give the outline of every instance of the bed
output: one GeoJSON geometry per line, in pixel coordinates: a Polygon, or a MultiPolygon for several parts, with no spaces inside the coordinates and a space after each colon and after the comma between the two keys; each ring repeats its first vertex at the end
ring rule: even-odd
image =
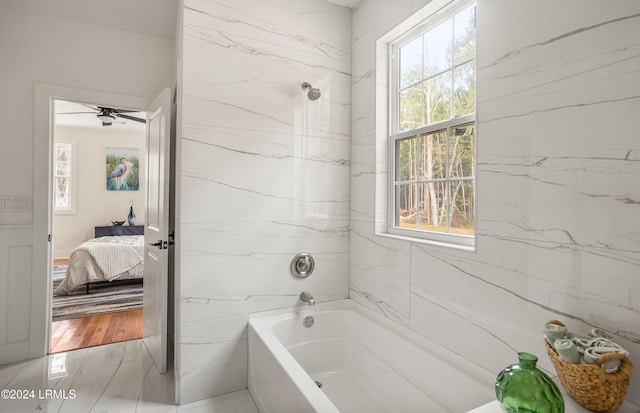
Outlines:
{"type": "Polygon", "coordinates": [[[90,285],[121,283],[142,282],[144,267],[143,257],[144,251],[144,235],[120,235],[116,236],[105,236],[92,239],[83,243],[72,251],[66,273],[64,278],[54,290],[54,294],[65,295],[79,287],[84,285],[88,294],[90,285]]]}

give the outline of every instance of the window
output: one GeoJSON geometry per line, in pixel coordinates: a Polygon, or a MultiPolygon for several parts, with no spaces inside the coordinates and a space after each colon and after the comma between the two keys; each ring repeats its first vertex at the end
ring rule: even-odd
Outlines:
{"type": "Polygon", "coordinates": [[[68,142],[56,142],[54,146],[55,155],[54,160],[54,208],[56,212],[75,213],[74,190],[75,186],[74,177],[74,166],[73,161],[74,157],[73,144],[68,142]]]}
{"type": "Polygon", "coordinates": [[[475,177],[476,162],[475,151],[476,136],[475,115],[475,3],[456,3],[445,11],[440,10],[435,18],[427,18],[419,28],[403,35],[389,45],[391,60],[389,75],[389,125],[390,135],[388,140],[389,180],[387,215],[388,233],[397,235],[465,246],[473,246],[475,241],[476,192],[475,177]]]}

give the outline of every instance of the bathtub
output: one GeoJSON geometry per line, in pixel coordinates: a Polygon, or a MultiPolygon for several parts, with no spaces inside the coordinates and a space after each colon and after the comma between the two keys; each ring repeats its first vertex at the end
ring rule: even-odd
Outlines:
{"type": "Polygon", "coordinates": [[[470,411],[495,399],[494,384],[496,375],[397,324],[385,319],[349,299],[315,305],[251,314],[249,321],[249,389],[261,413],[293,413],[314,412],[323,413],[402,412],[447,412],[458,413],[470,411]],[[311,322],[308,316],[313,317],[313,324],[310,328],[303,325],[311,322]]]}

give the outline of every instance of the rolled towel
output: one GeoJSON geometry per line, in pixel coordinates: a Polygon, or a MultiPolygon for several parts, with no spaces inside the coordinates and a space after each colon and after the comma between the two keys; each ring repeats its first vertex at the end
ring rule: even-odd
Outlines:
{"type": "Polygon", "coordinates": [[[599,358],[601,354],[600,351],[598,351],[596,347],[588,347],[583,350],[583,359],[585,363],[589,364],[593,364],[599,358]]]}
{"type": "Polygon", "coordinates": [[[552,323],[545,324],[544,336],[551,346],[553,346],[556,340],[565,338],[568,331],[567,327],[552,323]]]}
{"type": "Polygon", "coordinates": [[[582,348],[583,349],[591,346],[591,344],[594,339],[591,337],[575,336],[574,334],[571,339],[575,344],[578,348],[582,348]]]}
{"type": "MultiPolygon", "coordinates": [[[[617,348],[607,347],[590,347],[585,349],[584,354],[584,359],[585,363],[592,364],[594,363],[604,354],[612,352],[619,352],[617,348]]],[[[613,373],[617,372],[619,368],[621,363],[621,359],[611,359],[602,363],[601,367],[605,373],[613,373]]]]}
{"type": "Polygon", "coordinates": [[[580,354],[574,342],[570,339],[562,339],[556,339],[553,345],[560,358],[567,362],[572,363],[580,363],[580,354]]]}
{"type": "Polygon", "coordinates": [[[589,340],[593,339],[593,337],[586,334],[582,334],[569,331],[566,338],[570,338],[573,339],[575,338],[589,340]]]}
{"type": "Polygon", "coordinates": [[[590,343],[590,345],[586,348],[604,349],[598,352],[602,354],[608,352],[617,352],[623,354],[628,357],[629,356],[629,352],[623,348],[623,347],[611,340],[606,338],[594,338],[590,343]]]}
{"type": "Polygon", "coordinates": [[[592,328],[586,333],[588,336],[595,337],[609,338],[609,336],[604,330],[597,328],[592,328]]]}

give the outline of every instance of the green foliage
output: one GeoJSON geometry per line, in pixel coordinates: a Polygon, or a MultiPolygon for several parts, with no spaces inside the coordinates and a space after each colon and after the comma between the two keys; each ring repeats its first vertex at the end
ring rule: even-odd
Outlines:
{"type": "MultiPolygon", "coordinates": [[[[395,179],[402,182],[396,186],[396,197],[400,208],[398,220],[399,226],[437,231],[446,231],[473,234],[475,222],[475,185],[473,180],[475,160],[475,124],[410,138],[398,142],[396,148],[398,173],[395,179]]],[[[405,58],[400,71],[402,89],[399,94],[398,123],[401,132],[460,116],[475,113],[475,8],[471,6],[454,16],[456,28],[449,34],[454,36],[453,51],[451,45],[443,49],[443,55],[450,60],[448,69],[442,66],[442,58],[430,63],[424,54],[420,59],[412,58],[409,52],[426,53],[415,45],[431,43],[435,37],[427,33],[424,42],[418,42],[419,38],[407,44],[407,49],[400,52],[405,58]],[[413,62],[412,66],[404,62],[413,62]]]]}
{"type": "Polygon", "coordinates": [[[136,162],[131,166],[130,171],[130,172],[127,177],[126,182],[126,183],[128,187],[134,189],[132,188],[138,189],[139,187],[139,170],[138,165],[137,158],[135,158],[136,162]]]}

